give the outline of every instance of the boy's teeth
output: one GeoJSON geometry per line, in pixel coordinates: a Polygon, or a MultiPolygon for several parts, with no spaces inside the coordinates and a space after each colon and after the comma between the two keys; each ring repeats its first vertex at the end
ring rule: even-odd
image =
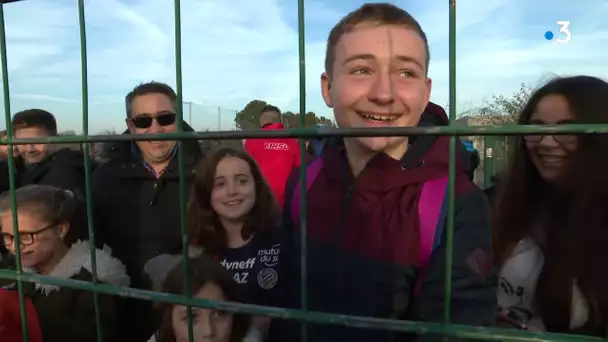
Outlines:
{"type": "Polygon", "coordinates": [[[390,121],[394,120],[394,117],[390,117],[380,116],[373,115],[369,113],[364,113],[363,115],[366,119],[370,119],[380,121],[390,121]]]}

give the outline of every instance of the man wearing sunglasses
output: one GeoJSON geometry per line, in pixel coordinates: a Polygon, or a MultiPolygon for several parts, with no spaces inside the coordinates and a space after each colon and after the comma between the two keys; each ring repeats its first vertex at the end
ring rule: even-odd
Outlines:
{"type": "MultiPolygon", "coordinates": [[[[96,234],[111,247],[114,255],[126,265],[133,288],[152,289],[148,276],[144,274],[144,266],[148,260],[161,254],[180,254],[182,249],[180,229],[179,166],[177,154],[177,141],[131,141],[114,144],[114,158],[98,167],[93,175],[93,190],[96,234]]],[[[129,135],[152,134],[163,134],[175,132],[177,127],[176,105],[177,95],[171,87],[158,81],[137,85],[126,97],[126,122],[127,130],[123,133],[129,135]]],[[[129,326],[122,329],[128,336],[124,336],[121,340],[133,342],[146,341],[154,332],[151,302],[135,301],[127,305],[124,315],[128,317],[138,317],[135,328],[131,319],[125,319],[129,326]]],[[[201,151],[196,140],[187,140],[182,144],[185,166],[189,175],[201,156],[201,151]]],[[[185,122],[184,130],[193,131],[185,122]]]]}

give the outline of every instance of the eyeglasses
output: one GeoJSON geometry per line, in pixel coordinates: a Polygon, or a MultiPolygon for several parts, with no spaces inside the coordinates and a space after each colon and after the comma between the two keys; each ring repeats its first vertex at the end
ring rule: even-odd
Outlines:
{"type": "Polygon", "coordinates": [[[523,137],[527,142],[532,143],[540,143],[545,137],[550,136],[557,142],[563,145],[567,145],[570,144],[575,143],[577,139],[577,135],[527,135],[523,137]]]}
{"type": "Polygon", "coordinates": [[[149,128],[154,120],[161,126],[167,126],[171,125],[175,123],[176,117],[176,113],[165,113],[154,117],[146,114],[133,117],[130,120],[136,128],[142,129],[149,128]]]}
{"type": "MultiPolygon", "coordinates": [[[[32,232],[19,232],[19,236],[20,244],[27,246],[34,244],[35,240],[35,236],[58,225],[55,223],[50,225],[36,231],[32,232]]],[[[4,246],[8,247],[12,245],[15,239],[14,235],[7,233],[0,233],[4,246]]]]}

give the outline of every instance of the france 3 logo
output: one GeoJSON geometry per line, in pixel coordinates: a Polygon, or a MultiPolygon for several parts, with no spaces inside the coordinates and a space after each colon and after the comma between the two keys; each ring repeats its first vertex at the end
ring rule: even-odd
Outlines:
{"type": "Polygon", "coordinates": [[[565,44],[571,41],[572,37],[569,27],[571,21],[557,21],[556,23],[559,27],[559,32],[557,35],[550,31],[545,32],[544,36],[546,40],[553,40],[559,44],[565,44]]]}

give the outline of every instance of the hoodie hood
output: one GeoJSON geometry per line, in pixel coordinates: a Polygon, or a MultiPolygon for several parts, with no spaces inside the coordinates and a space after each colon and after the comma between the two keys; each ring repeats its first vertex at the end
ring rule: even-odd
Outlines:
{"type": "MultiPolygon", "coordinates": [[[[400,187],[413,184],[420,184],[428,180],[447,176],[449,167],[449,136],[417,136],[410,139],[410,144],[407,151],[401,160],[396,160],[383,153],[376,154],[369,162],[357,180],[357,187],[361,186],[367,190],[384,192],[396,187],[400,187]]],[[[328,176],[338,180],[344,181],[344,169],[348,170],[344,146],[339,146],[328,149],[327,154],[338,154],[339,158],[326,158],[328,176]]],[[[429,103],[419,122],[419,126],[445,126],[450,123],[444,109],[433,103],[429,103]]],[[[461,143],[457,143],[457,152],[456,169],[457,175],[466,175],[466,152],[461,143]]]]}
{"type": "MultiPolygon", "coordinates": [[[[58,263],[49,276],[67,279],[74,277],[84,269],[92,274],[93,272],[89,243],[85,241],[78,241],[72,245],[70,249],[63,259],[58,263]]],[[[127,274],[125,266],[116,258],[112,257],[111,250],[108,246],[104,246],[102,250],[98,249],[95,250],[98,280],[103,283],[119,286],[130,286],[130,279],[127,274]]],[[[53,291],[58,291],[60,287],[46,284],[36,284],[36,288],[41,290],[43,294],[48,294],[53,291]]],[[[31,273],[36,271],[29,270],[31,273]]]]}
{"type": "Polygon", "coordinates": [[[262,129],[267,130],[277,130],[284,129],[284,125],[281,123],[269,123],[262,126],[262,129]]]}

